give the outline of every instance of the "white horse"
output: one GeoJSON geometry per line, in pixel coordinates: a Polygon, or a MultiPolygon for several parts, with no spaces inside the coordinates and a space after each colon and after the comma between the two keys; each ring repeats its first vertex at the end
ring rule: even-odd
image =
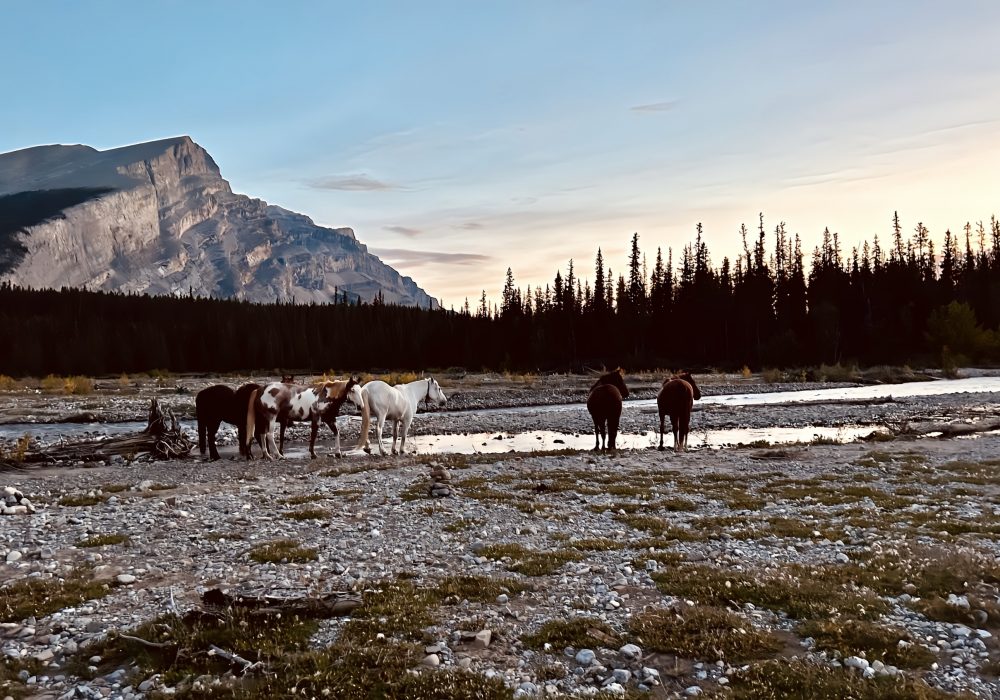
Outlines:
{"type": "Polygon", "coordinates": [[[420,401],[433,401],[439,405],[445,404],[446,398],[437,381],[430,377],[409,383],[391,386],[384,382],[377,380],[366,383],[360,390],[369,411],[362,414],[361,438],[358,447],[370,452],[368,445],[370,421],[369,415],[375,415],[377,422],[378,444],[380,455],[385,455],[382,439],[383,427],[387,418],[392,421],[393,433],[392,454],[397,454],[396,441],[400,423],[402,427],[399,454],[403,453],[407,434],[420,401]]]}

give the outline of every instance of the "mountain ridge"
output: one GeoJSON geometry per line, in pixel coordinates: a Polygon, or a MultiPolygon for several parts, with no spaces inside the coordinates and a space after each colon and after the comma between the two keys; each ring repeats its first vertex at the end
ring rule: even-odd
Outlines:
{"type": "Polygon", "coordinates": [[[0,222],[5,202],[22,193],[107,188],[105,193],[59,211],[54,216],[18,232],[13,243],[20,254],[11,269],[0,268],[0,281],[38,288],[67,286],[157,294],[195,294],[260,301],[331,302],[341,292],[370,302],[380,292],[386,302],[435,308],[439,304],[407,276],[402,275],[368,251],[350,228],[320,227],[309,217],[233,191],[210,154],[187,135],[99,151],[87,145],[42,145],[0,154],[0,222]]]}

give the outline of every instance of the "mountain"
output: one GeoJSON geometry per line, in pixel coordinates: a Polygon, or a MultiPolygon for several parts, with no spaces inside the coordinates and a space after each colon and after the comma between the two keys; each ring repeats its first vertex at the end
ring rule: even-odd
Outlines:
{"type": "Polygon", "coordinates": [[[194,293],[201,296],[232,297],[254,301],[330,302],[337,290],[370,302],[380,290],[386,302],[436,308],[437,300],[368,251],[350,228],[328,228],[317,225],[308,217],[234,192],[207,151],[186,136],[101,151],[82,145],[48,145],[0,154],[0,281],[38,288],[69,286],[164,295],[194,293]]]}

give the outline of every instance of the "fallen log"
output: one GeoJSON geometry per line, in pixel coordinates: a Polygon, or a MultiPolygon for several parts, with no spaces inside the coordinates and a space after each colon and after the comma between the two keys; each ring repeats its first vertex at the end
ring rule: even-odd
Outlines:
{"type": "Polygon", "coordinates": [[[109,458],[117,456],[130,459],[150,454],[156,458],[167,459],[188,457],[194,445],[184,433],[171,410],[162,408],[154,397],[150,406],[146,428],[140,432],[97,441],[91,440],[57,445],[42,451],[25,455],[24,463],[50,463],[58,461],[105,461],[109,458]]]}
{"type": "Polygon", "coordinates": [[[970,423],[957,421],[936,422],[932,421],[905,423],[897,433],[907,435],[926,435],[938,433],[940,438],[945,439],[985,432],[1000,430],[1000,418],[986,419],[970,423]]]}
{"type": "Polygon", "coordinates": [[[348,592],[332,592],[319,597],[305,597],[291,598],[255,593],[241,593],[231,594],[215,588],[205,592],[202,597],[202,603],[208,608],[242,608],[251,610],[264,616],[292,614],[301,617],[322,619],[348,615],[363,603],[359,595],[348,592]]]}

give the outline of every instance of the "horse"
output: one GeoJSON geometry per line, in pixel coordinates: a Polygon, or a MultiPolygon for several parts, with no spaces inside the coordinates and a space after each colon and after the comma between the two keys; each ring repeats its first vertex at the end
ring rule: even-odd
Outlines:
{"type": "Polygon", "coordinates": [[[665,416],[669,414],[674,438],[674,451],[679,452],[686,451],[693,401],[701,398],[701,392],[690,373],[686,371],[681,371],[664,381],[657,395],[657,402],[660,425],[660,439],[659,450],[664,450],[663,439],[665,423],[665,416]]]}
{"type": "Polygon", "coordinates": [[[216,444],[216,435],[221,423],[225,422],[236,426],[238,433],[238,443],[240,454],[248,460],[252,458],[252,452],[249,448],[249,442],[246,438],[249,429],[251,436],[254,431],[250,420],[251,414],[255,409],[257,395],[262,387],[254,383],[247,383],[235,391],[226,385],[214,385],[201,390],[196,396],[196,414],[198,429],[200,454],[204,456],[207,445],[211,461],[220,459],[216,444]]]}
{"type": "Polygon", "coordinates": [[[367,409],[362,416],[361,439],[358,446],[368,452],[372,451],[368,445],[369,439],[370,415],[374,414],[377,421],[378,446],[380,455],[384,456],[385,452],[382,438],[384,424],[387,418],[392,421],[393,437],[391,453],[396,455],[396,441],[400,425],[402,426],[400,441],[399,454],[403,453],[407,434],[420,401],[433,401],[439,405],[445,404],[447,399],[436,380],[430,376],[413,382],[391,386],[385,382],[377,380],[366,383],[361,390],[367,409]]]}
{"type": "Polygon", "coordinates": [[[601,376],[590,389],[587,401],[587,408],[594,422],[595,434],[595,450],[602,450],[602,438],[604,442],[603,449],[616,450],[615,446],[623,403],[623,399],[629,397],[629,391],[624,382],[624,370],[619,368],[601,376]]]}
{"type": "Polygon", "coordinates": [[[326,423],[335,436],[335,455],[341,458],[340,437],[336,419],[344,402],[348,400],[363,408],[364,404],[357,376],[346,380],[325,382],[313,387],[294,386],[280,382],[273,382],[263,388],[257,402],[264,416],[264,427],[262,431],[265,437],[263,444],[264,457],[271,459],[275,456],[283,458],[283,445],[285,429],[292,421],[311,421],[311,432],[309,450],[311,458],[317,458],[314,447],[320,421],[326,423]],[[272,430],[276,420],[280,427],[279,444],[275,444],[272,430]]]}

